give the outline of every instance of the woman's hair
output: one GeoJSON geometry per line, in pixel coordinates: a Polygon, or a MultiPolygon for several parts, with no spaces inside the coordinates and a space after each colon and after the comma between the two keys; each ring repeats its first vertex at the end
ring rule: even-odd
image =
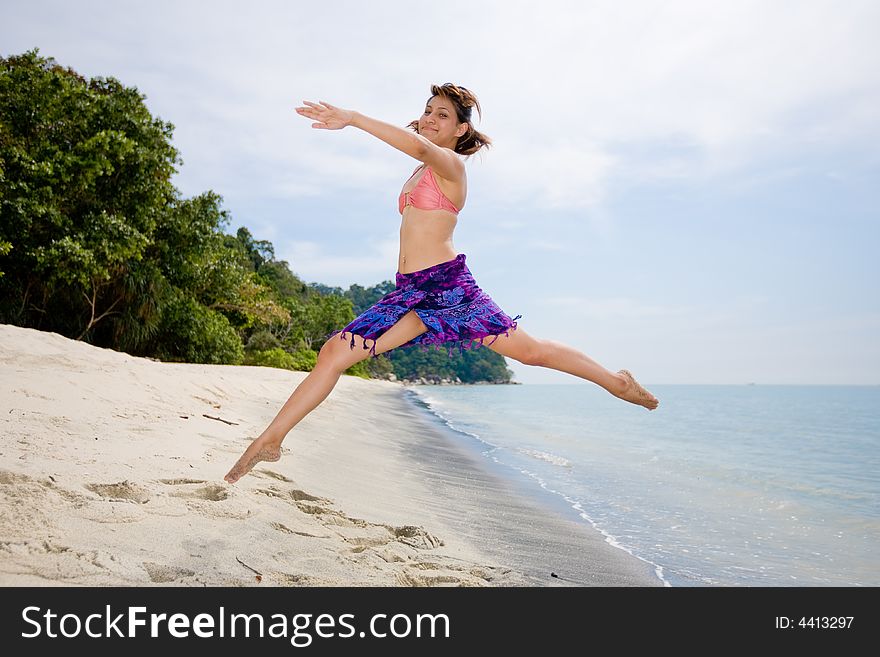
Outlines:
{"type": "MultiPolygon", "coordinates": [[[[489,137],[475,129],[471,119],[472,108],[476,107],[481,119],[481,109],[477,98],[470,90],[452,83],[446,83],[441,86],[431,85],[431,96],[428,101],[435,96],[442,96],[448,98],[454,105],[458,122],[468,124],[467,132],[459,138],[454,150],[457,153],[470,156],[484,147],[488,148],[491,144],[489,137]]],[[[408,126],[417,132],[419,122],[416,120],[411,122],[408,126]]]]}

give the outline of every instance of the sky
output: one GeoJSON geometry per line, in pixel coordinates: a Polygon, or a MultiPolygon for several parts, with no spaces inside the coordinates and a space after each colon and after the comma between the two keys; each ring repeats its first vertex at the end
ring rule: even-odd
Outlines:
{"type": "MultiPolygon", "coordinates": [[[[531,336],[572,345],[612,371],[627,367],[645,384],[880,384],[880,258],[880,4],[874,0],[669,0],[504,2],[443,0],[431,2],[208,2],[155,0],[151,2],[0,0],[0,56],[34,49],[89,77],[114,77],[143,93],[152,114],[175,125],[173,141],[184,160],[173,182],[185,197],[214,190],[231,216],[230,233],[244,225],[304,280],[344,288],[395,279],[400,223],[396,196],[419,162],[359,129],[316,130],[293,110],[305,100],[324,101],[403,127],[422,113],[432,85],[453,82],[475,91],[483,110],[475,125],[494,145],[467,160],[468,196],[453,238],[480,287],[531,336]]],[[[506,359],[517,382],[585,384],[575,376],[506,359]]]]}

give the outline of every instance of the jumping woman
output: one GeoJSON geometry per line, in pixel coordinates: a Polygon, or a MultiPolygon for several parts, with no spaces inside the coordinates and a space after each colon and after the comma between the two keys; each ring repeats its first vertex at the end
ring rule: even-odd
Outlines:
{"type": "Polygon", "coordinates": [[[356,363],[400,347],[419,346],[424,349],[458,345],[459,349],[486,346],[498,353],[528,365],[551,368],[591,381],[619,398],[652,410],[658,406],[658,400],[637,382],[627,369],[611,372],[580,351],[559,342],[533,337],[517,326],[518,317],[510,318],[476,283],[466,263],[466,255],[455,251],[452,239],[458,215],[465,204],[467,190],[466,171],[461,156],[469,156],[490,145],[490,138],[475,130],[471,116],[472,108],[482,111],[473,92],[450,83],[431,86],[431,96],[421,117],[409,124],[410,131],[325,102],[305,102],[295,112],[313,121],[316,129],[339,130],[351,125],[365,131],[420,162],[399,195],[399,211],[402,216],[396,288],[342,329],[332,332],[320,351],[316,365],[295,390],[266,429],[250,445],[224,479],[233,484],[261,461],[278,461],[282,442],[290,430],[329,395],[343,373],[356,363]]]}

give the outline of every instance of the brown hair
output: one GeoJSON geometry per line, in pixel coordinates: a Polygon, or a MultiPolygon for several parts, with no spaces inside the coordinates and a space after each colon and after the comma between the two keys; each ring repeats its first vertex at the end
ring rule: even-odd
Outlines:
{"type": "MultiPolygon", "coordinates": [[[[458,123],[468,123],[467,131],[458,140],[454,150],[457,153],[470,156],[484,147],[488,148],[491,144],[489,137],[475,129],[471,120],[472,108],[476,107],[481,119],[481,109],[477,98],[470,90],[452,83],[446,83],[440,86],[431,84],[431,96],[428,101],[435,96],[444,96],[452,102],[456,112],[458,123]]],[[[418,119],[407,125],[418,133],[418,119]]]]}

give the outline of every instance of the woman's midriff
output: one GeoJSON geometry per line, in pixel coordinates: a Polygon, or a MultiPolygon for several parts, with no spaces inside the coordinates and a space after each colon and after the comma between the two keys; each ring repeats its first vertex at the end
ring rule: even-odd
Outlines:
{"type": "Polygon", "coordinates": [[[453,259],[458,255],[451,240],[458,217],[444,210],[422,210],[413,206],[407,206],[402,217],[400,232],[400,248],[398,266],[398,272],[403,274],[421,270],[453,259]]]}

